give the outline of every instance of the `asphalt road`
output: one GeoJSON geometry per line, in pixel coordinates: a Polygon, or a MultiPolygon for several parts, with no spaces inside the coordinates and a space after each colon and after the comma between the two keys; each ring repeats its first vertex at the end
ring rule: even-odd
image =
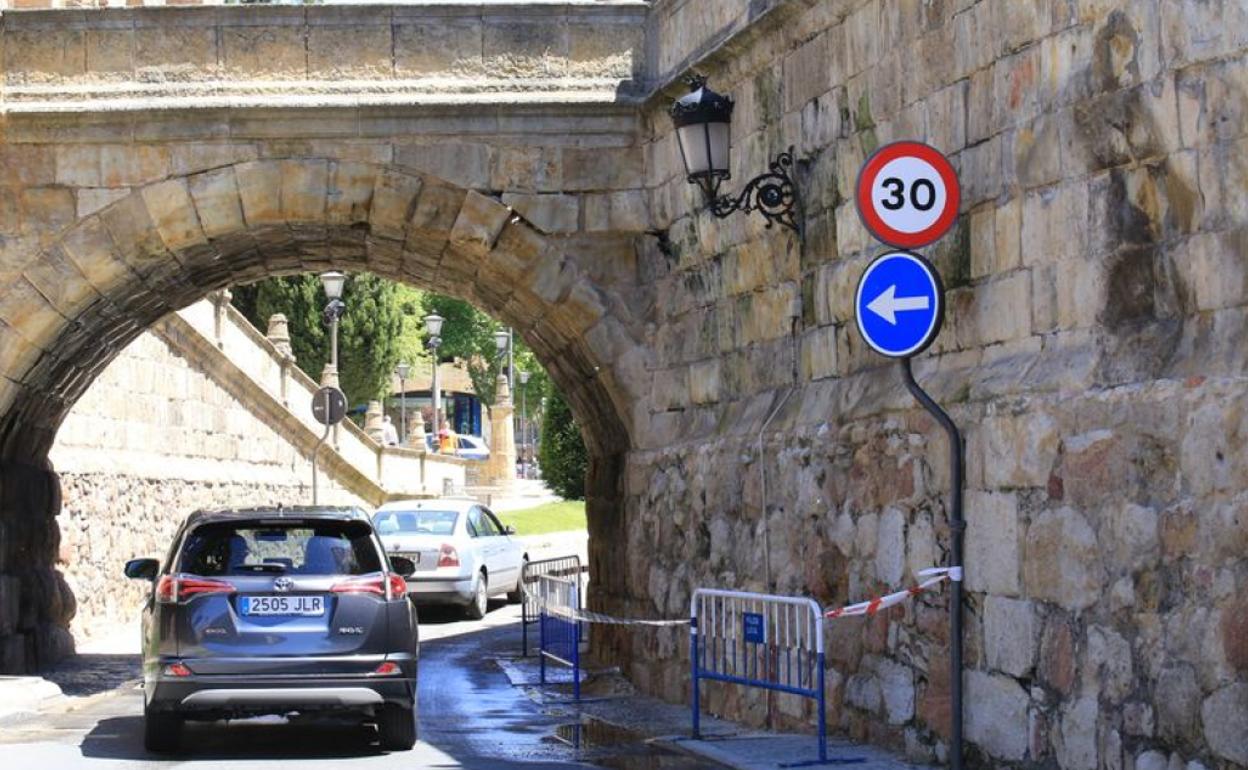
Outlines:
{"type": "MultiPolygon", "coordinates": [[[[422,658],[420,668],[420,741],[413,751],[389,754],[378,749],[372,728],[333,722],[291,723],[277,718],[189,725],[184,735],[184,751],[177,756],[150,756],[142,746],[142,693],[128,672],[137,672],[137,656],[83,656],[62,675],[66,693],[78,695],[71,707],[12,724],[0,724],[0,763],[11,768],[127,768],[134,767],[255,768],[308,766],[414,768],[525,768],[529,770],[582,767],[585,756],[554,737],[568,717],[541,706],[520,689],[512,686],[495,662],[496,656],[513,654],[519,647],[519,607],[494,605],[485,622],[460,621],[454,612],[429,611],[422,614],[422,658]]],[[[629,745],[620,744],[620,762],[596,752],[591,760],[615,767],[685,767],[677,757],[649,757],[645,749],[629,745]]]]}

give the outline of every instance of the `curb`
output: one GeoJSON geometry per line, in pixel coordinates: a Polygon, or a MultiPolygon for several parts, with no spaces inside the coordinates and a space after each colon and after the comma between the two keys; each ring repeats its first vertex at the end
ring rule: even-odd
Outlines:
{"type": "Polygon", "coordinates": [[[60,687],[52,682],[38,676],[0,676],[0,720],[7,720],[35,714],[55,704],[66,699],[60,687]]]}

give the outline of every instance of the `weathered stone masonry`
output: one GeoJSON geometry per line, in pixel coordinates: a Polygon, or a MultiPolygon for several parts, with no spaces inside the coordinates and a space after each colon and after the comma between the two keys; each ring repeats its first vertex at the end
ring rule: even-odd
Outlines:
{"type": "MultiPolygon", "coordinates": [[[[140,9],[99,14],[5,13],[4,292],[0,296],[4,476],[0,647],[9,666],[58,652],[70,596],[52,573],[57,485],[37,467],[62,415],[107,356],[81,346],[80,324],[118,346],[169,309],[233,281],[329,265],[367,268],[470,298],[517,327],[571,395],[591,446],[591,562],[603,610],[682,617],[694,584],[766,588],[842,603],[903,583],[945,555],[945,439],[906,394],[895,370],[864,350],[851,328],[850,289],[875,250],[846,198],[865,154],[889,139],[922,138],[951,155],[965,185],[959,229],[930,250],[950,288],[947,326],[915,372],[967,430],[968,736],[977,765],[1081,768],[1238,767],[1248,764],[1248,679],[1243,446],[1246,150],[1248,8],[1238,0],[714,0],[569,5],[140,9]],[[749,180],[777,151],[796,145],[805,206],[805,243],[748,217],[711,218],[683,178],[665,110],[692,67],[735,98],[733,185],[749,180]],[[102,58],[91,46],[116,34],[130,55],[102,58]]],[[[944,757],[948,712],[946,605],[940,593],[873,619],[829,624],[832,727],[924,760],[944,757]]],[[[684,698],[684,636],[604,634],[602,650],[651,692],[684,698]]],[[[746,691],[711,689],[709,708],[761,721],[767,703],[746,691]]],[[[781,723],[810,724],[804,703],[777,698],[781,723]]]]}

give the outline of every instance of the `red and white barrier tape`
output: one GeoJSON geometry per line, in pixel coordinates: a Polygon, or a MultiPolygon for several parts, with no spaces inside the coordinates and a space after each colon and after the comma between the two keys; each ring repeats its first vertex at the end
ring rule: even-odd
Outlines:
{"type": "Polygon", "coordinates": [[[900,603],[905,600],[941,583],[947,579],[962,581],[962,567],[941,567],[921,570],[917,575],[921,578],[926,578],[916,585],[906,589],[825,612],[824,617],[831,619],[853,616],[872,616],[882,610],[900,603]]]}

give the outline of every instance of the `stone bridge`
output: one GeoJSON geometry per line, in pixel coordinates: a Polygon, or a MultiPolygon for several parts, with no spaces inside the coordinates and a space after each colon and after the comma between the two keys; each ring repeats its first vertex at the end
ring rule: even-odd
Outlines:
{"type": "MultiPolygon", "coordinates": [[[[939,431],[852,331],[850,289],[875,252],[847,196],[865,154],[890,139],[921,138],[950,154],[965,184],[959,228],[929,252],[946,277],[950,313],[937,346],[916,362],[917,375],[967,429],[968,736],[976,763],[1111,769],[1167,761],[1221,767],[1248,765],[1248,561],[1245,350],[1248,18],[1239,0],[1057,0],[1053,2],[838,0],[538,0],[358,6],[5,10],[0,133],[0,659],[5,670],[31,669],[67,652],[71,599],[56,569],[58,481],[45,456],[66,411],[116,352],[167,313],[233,283],[307,270],[365,270],[469,299],[519,331],[572,402],[590,448],[590,556],[600,610],[679,618],[696,584],[806,594],[833,605],[904,584],[948,552],[946,447],[939,431]],[[733,185],[743,184],[790,144],[798,149],[804,238],[744,216],[716,220],[685,181],[665,109],[692,68],[735,99],[733,185]]],[[[948,751],[947,600],[938,595],[882,616],[829,625],[832,728],[933,761],[948,751]]],[[[642,689],[685,698],[684,636],[673,631],[602,635],[598,654],[624,666],[642,689]]],[[[759,721],[766,700],[713,687],[708,706],[759,721]]],[[[781,722],[810,723],[802,703],[780,699],[781,722]]]]}

